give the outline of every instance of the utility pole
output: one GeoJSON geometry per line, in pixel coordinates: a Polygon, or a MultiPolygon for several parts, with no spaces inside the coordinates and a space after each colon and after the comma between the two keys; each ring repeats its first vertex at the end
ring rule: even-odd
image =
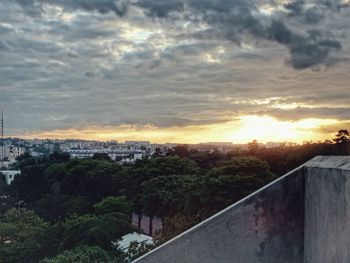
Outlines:
{"type": "Polygon", "coordinates": [[[4,166],[5,150],[4,133],[4,113],[2,109],[1,114],[1,166],[0,168],[3,168],[4,166]]]}

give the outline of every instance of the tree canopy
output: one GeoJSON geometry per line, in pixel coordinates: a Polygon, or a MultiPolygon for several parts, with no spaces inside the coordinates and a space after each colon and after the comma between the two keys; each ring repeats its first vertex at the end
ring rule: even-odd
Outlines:
{"type": "Polygon", "coordinates": [[[152,157],[139,160],[132,164],[119,164],[102,155],[96,155],[92,158],[74,159],[56,149],[54,153],[40,159],[34,158],[27,152],[19,158],[15,167],[21,170],[21,175],[16,176],[11,185],[7,186],[4,182],[4,177],[0,178],[1,203],[0,208],[0,261],[7,263],[22,263],[40,262],[45,263],[68,262],[124,262],[125,257],[133,258],[146,252],[153,247],[133,244],[129,252],[119,250],[117,243],[123,235],[137,231],[132,225],[131,214],[137,214],[139,220],[144,215],[148,215],[151,229],[153,217],[161,218],[163,228],[155,237],[158,244],[171,238],[222,209],[246,196],[279,176],[318,155],[342,155],[350,153],[350,138],[348,130],[340,130],[332,141],[322,142],[311,142],[300,145],[282,145],[272,148],[267,148],[254,141],[245,148],[233,149],[229,152],[214,150],[197,150],[188,145],[180,145],[164,154],[159,149],[152,157]]]}

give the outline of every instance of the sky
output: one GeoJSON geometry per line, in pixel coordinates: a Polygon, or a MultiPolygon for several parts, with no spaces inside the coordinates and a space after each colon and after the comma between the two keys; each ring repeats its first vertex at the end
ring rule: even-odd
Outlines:
{"type": "Polygon", "coordinates": [[[337,130],[350,128],[350,38],[350,0],[106,0],[0,0],[0,105],[5,111],[6,135],[28,138],[75,138],[101,140],[147,140],[158,142],[194,143],[212,141],[248,142],[256,139],[261,142],[274,141],[291,141],[298,142],[331,139],[337,130]]]}

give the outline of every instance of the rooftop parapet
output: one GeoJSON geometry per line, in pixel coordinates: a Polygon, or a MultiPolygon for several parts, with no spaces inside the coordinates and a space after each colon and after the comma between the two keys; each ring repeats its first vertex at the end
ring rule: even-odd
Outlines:
{"type": "Polygon", "coordinates": [[[274,181],[245,198],[218,213],[145,255],[134,261],[134,263],[260,263],[326,263],[330,262],[343,263],[350,263],[350,156],[319,156],[274,181]]]}

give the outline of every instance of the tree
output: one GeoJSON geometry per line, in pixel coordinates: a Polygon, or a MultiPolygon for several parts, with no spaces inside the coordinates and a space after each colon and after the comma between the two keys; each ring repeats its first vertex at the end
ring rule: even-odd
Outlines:
{"type": "Polygon", "coordinates": [[[337,144],[345,144],[350,142],[350,134],[348,130],[342,129],[344,130],[339,130],[337,134],[336,133],[336,138],[333,139],[333,141],[337,144]]]}
{"type": "Polygon", "coordinates": [[[160,157],[163,156],[162,150],[158,147],[157,147],[154,152],[152,156],[154,158],[160,157]]]}
{"type": "Polygon", "coordinates": [[[138,258],[152,250],[157,246],[156,244],[152,243],[142,242],[134,241],[132,242],[131,242],[129,247],[128,248],[127,255],[128,261],[132,261],[138,258]]]}
{"type": "Polygon", "coordinates": [[[259,144],[257,140],[253,140],[252,142],[248,143],[248,151],[250,155],[252,155],[256,153],[259,148],[259,144]]]}
{"type": "Polygon", "coordinates": [[[96,213],[101,214],[105,214],[115,212],[123,214],[128,215],[132,212],[132,204],[128,201],[127,201],[126,197],[122,196],[117,197],[111,196],[110,196],[95,204],[94,206],[96,213]]]}
{"type": "Polygon", "coordinates": [[[192,150],[191,149],[189,158],[197,163],[199,167],[203,169],[203,172],[205,172],[209,169],[220,165],[220,163],[224,161],[225,157],[223,153],[219,152],[218,150],[210,151],[204,151],[192,150]]]}
{"type": "Polygon", "coordinates": [[[141,203],[144,210],[151,218],[154,216],[159,216],[163,221],[167,216],[172,216],[182,211],[186,208],[187,204],[187,198],[189,191],[188,185],[195,184],[198,180],[198,176],[186,175],[173,175],[171,176],[163,176],[157,177],[143,183],[142,188],[141,203]]]}
{"type": "Polygon", "coordinates": [[[73,196],[57,194],[46,194],[40,199],[34,203],[35,209],[40,216],[46,220],[54,221],[58,221],[66,218],[74,214],[78,215],[82,215],[86,213],[91,212],[91,204],[84,197],[78,196],[73,196]]]}
{"type": "Polygon", "coordinates": [[[61,151],[57,149],[49,156],[49,161],[52,163],[64,163],[69,161],[70,159],[70,154],[66,152],[61,152],[61,151]]]}
{"type": "Polygon", "coordinates": [[[57,195],[61,193],[62,191],[62,181],[69,176],[69,174],[65,164],[63,163],[53,163],[55,164],[51,164],[43,171],[44,179],[50,185],[50,189],[52,193],[57,195]]]}
{"type": "Polygon", "coordinates": [[[344,129],[345,130],[339,130],[336,136],[333,140],[335,143],[335,150],[336,150],[335,154],[338,155],[346,155],[350,154],[350,133],[349,131],[344,129]]]}
{"type": "Polygon", "coordinates": [[[185,158],[189,157],[189,146],[184,144],[185,145],[178,145],[171,149],[167,152],[167,155],[171,156],[175,156],[174,155],[181,157],[179,158],[185,158]]]}
{"type": "Polygon", "coordinates": [[[15,169],[20,169],[21,171],[24,167],[28,166],[32,166],[36,164],[36,160],[32,157],[29,151],[27,150],[25,153],[17,157],[16,161],[17,161],[15,165],[14,166],[15,169]]]}
{"type": "Polygon", "coordinates": [[[18,200],[22,201],[22,200],[28,203],[34,202],[40,199],[46,194],[48,193],[50,188],[48,186],[44,176],[44,171],[45,167],[42,165],[35,165],[31,166],[26,166],[22,169],[22,173],[14,178],[13,182],[9,185],[8,190],[11,196],[12,196],[18,200]]]}
{"type": "Polygon", "coordinates": [[[6,179],[5,175],[0,172],[0,196],[3,194],[7,184],[6,183],[6,179]]]}
{"type": "Polygon", "coordinates": [[[0,222],[0,254],[5,261],[9,263],[28,262],[37,262],[37,260],[47,255],[48,252],[45,248],[45,242],[49,228],[49,225],[40,218],[32,211],[20,208],[19,209],[13,208],[8,211],[0,222]]]}
{"type": "Polygon", "coordinates": [[[153,158],[140,163],[136,164],[131,172],[137,175],[144,176],[150,179],[154,177],[166,175],[178,175],[195,174],[199,172],[198,167],[195,162],[189,159],[179,157],[175,155],[176,156],[170,156],[153,158]]]}
{"type": "Polygon", "coordinates": [[[143,186],[142,184],[154,178],[161,176],[184,175],[198,174],[199,170],[197,164],[191,160],[183,158],[176,156],[167,156],[163,157],[157,157],[145,160],[141,160],[137,162],[130,168],[125,170],[125,178],[128,178],[128,182],[126,184],[125,194],[129,200],[133,201],[134,207],[134,211],[137,212],[139,216],[139,221],[142,216],[142,200],[143,186]]]}
{"type": "Polygon", "coordinates": [[[113,194],[114,190],[112,188],[112,179],[115,175],[120,173],[122,169],[121,166],[112,162],[98,160],[85,159],[81,160],[73,160],[66,164],[66,168],[68,171],[69,176],[66,177],[62,182],[62,192],[65,194],[79,196],[83,196],[89,199],[93,203],[113,194]]]}
{"type": "Polygon", "coordinates": [[[214,213],[235,202],[266,184],[275,178],[274,174],[271,172],[267,163],[255,157],[237,157],[228,161],[221,166],[210,170],[198,183],[196,187],[199,190],[192,190],[199,193],[200,201],[202,205],[201,212],[204,216],[208,216],[213,213],[214,213]]]}
{"type": "Polygon", "coordinates": [[[92,159],[96,160],[100,160],[111,161],[113,160],[109,157],[109,155],[105,153],[95,153],[92,158],[92,159]]]}
{"type": "Polygon", "coordinates": [[[96,245],[107,250],[111,250],[115,249],[115,243],[124,235],[133,231],[130,217],[119,213],[110,213],[102,215],[86,215],[77,217],[73,217],[67,220],[64,224],[64,238],[61,243],[60,248],[61,251],[74,248],[72,247],[83,245],[89,245],[87,246],[96,245]]]}
{"type": "Polygon", "coordinates": [[[107,251],[97,246],[79,246],[69,250],[67,250],[60,254],[50,259],[45,259],[39,262],[42,263],[65,263],[69,262],[80,263],[98,263],[96,262],[103,263],[120,263],[124,262],[120,254],[120,259],[119,259],[107,251]]]}

